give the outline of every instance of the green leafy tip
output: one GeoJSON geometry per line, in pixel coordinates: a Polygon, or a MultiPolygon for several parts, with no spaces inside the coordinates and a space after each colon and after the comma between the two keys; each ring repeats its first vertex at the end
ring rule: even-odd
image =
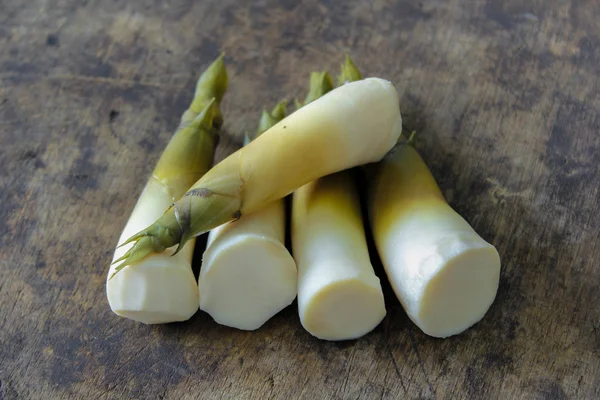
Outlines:
{"type": "MultiPolygon", "coordinates": [[[[220,104],[224,96],[228,86],[228,77],[224,61],[224,54],[221,54],[201,75],[197,82],[193,101],[189,108],[190,115],[192,116],[200,112],[205,106],[208,101],[213,98],[215,99],[213,106],[215,109],[215,115],[213,124],[217,128],[221,126],[223,122],[223,117],[220,108],[220,104]]],[[[184,113],[183,121],[187,118],[184,113]]]]}
{"type": "Polygon", "coordinates": [[[303,106],[302,102],[297,99],[294,99],[294,105],[297,111],[299,109],[303,106]]]}
{"type": "Polygon", "coordinates": [[[155,252],[159,252],[160,249],[155,249],[155,244],[151,236],[136,235],[117,247],[119,248],[124,245],[135,241],[134,245],[121,257],[113,261],[111,265],[121,262],[121,264],[117,266],[109,278],[109,280],[113,278],[120,271],[127,266],[142,260],[147,256],[155,252]]]}
{"type": "Polygon", "coordinates": [[[275,106],[271,112],[271,116],[279,122],[280,121],[286,116],[287,100],[283,99],[285,100],[282,100],[275,106]]]}
{"type": "Polygon", "coordinates": [[[304,106],[319,98],[334,88],[334,83],[332,78],[326,70],[321,72],[312,72],[310,76],[310,88],[308,93],[304,101],[304,106]]]}
{"type": "Polygon", "coordinates": [[[259,136],[266,131],[276,124],[284,118],[286,114],[287,100],[282,100],[275,106],[271,112],[263,110],[259,121],[257,132],[254,137],[255,138],[259,136]]]}
{"type": "Polygon", "coordinates": [[[209,132],[213,126],[213,121],[216,115],[216,110],[213,106],[216,102],[216,98],[214,97],[208,101],[203,109],[194,118],[189,125],[196,128],[203,128],[209,132]]]}
{"type": "Polygon", "coordinates": [[[215,97],[218,102],[222,101],[228,86],[228,77],[225,65],[224,58],[225,54],[221,53],[219,57],[214,61],[211,64],[203,73],[197,82],[194,97],[209,95],[211,97],[215,97]]]}
{"type": "Polygon", "coordinates": [[[347,83],[362,80],[362,75],[348,54],[347,54],[344,62],[341,66],[341,71],[338,77],[338,85],[341,86],[347,83]]]}

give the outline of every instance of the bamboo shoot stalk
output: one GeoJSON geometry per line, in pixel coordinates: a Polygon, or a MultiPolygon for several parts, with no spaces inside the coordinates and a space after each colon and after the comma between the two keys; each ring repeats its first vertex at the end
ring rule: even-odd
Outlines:
{"type": "MultiPolygon", "coordinates": [[[[373,330],[387,314],[380,282],[370,262],[357,190],[351,171],[346,170],[316,180],[298,189],[293,195],[292,216],[292,240],[293,252],[298,268],[298,311],[302,325],[313,336],[326,340],[345,340],[358,338],[373,330]]],[[[338,80],[341,84],[362,79],[359,71],[347,56],[338,80]]]]}
{"type": "MultiPolygon", "coordinates": [[[[200,297],[200,309],[207,312],[217,323],[243,330],[254,330],[260,327],[278,312],[292,303],[296,296],[297,276],[296,264],[285,246],[285,201],[281,199],[270,203],[257,211],[220,226],[210,231],[198,282],[200,297]]],[[[263,111],[260,121],[257,135],[261,134],[285,117],[285,102],[280,102],[271,113],[263,111]]]]}
{"type": "Polygon", "coordinates": [[[196,281],[191,268],[194,241],[189,241],[175,256],[171,248],[138,261],[127,270],[115,276],[116,268],[114,261],[123,256],[132,246],[125,244],[126,239],[158,218],[179,198],[211,167],[218,138],[218,129],[222,123],[220,104],[227,87],[227,74],[222,55],[211,64],[198,80],[193,101],[181,118],[180,125],[166,147],[142,192],[119,239],[120,246],[116,249],[108,275],[106,286],[107,297],[112,311],[121,316],[147,324],[167,323],[189,319],[197,310],[198,292],[196,281]]]}
{"type": "Polygon", "coordinates": [[[369,218],[376,246],[389,280],[395,293],[411,320],[425,333],[431,336],[442,338],[461,333],[482,319],[495,298],[499,282],[500,258],[496,248],[481,238],[465,220],[448,205],[427,166],[412,144],[404,138],[382,161],[367,168],[369,218]]]}

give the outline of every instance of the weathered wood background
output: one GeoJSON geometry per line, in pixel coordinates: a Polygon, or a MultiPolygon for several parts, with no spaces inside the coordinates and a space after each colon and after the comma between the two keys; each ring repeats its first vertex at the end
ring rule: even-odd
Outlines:
{"type": "Polygon", "coordinates": [[[600,87],[600,2],[593,0],[517,0],[317,1],[70,0],[0,1],[0,399],[125,398],[156,399],[265,399],[476,398],[579,399],[600,397],[600,87]],[[282,98],[304,93],[309,70],[326,68],[335,73],[346,51],[350,52],[365,74],[389,78],[399,90],[406,126],[419,131],[418,146],[451,204],[501,253],[503,263],[499,295],[484,320],[461,336],[441,341],[426,336],[409,321],[386,282],[387,317],[375,331],[360,340],[334,344],[313,339],[300,325],[294,304],[257,332],[247,333],[219,326],[201,312],[186,323],[148,327],[113,315],[105,299],[105,277],[113,248],[147,177],[189,101],[196,76],[223,50],[232,82],[225,101],[226,127],[232,139],[221,141],[218,159],[232,151],[243,131],[254,130],[260,109],[282,98]]]}

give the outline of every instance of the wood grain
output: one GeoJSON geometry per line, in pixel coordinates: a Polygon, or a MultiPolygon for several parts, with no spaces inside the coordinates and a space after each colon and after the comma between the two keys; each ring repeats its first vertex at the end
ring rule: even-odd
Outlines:
{"type": "Polygon", "coordinates": [[[501,1],[487,0],[359,1],[355,2],[258,0],[253,2],[173,0],[41,0],[0,2],[0,399],[214,399],[325,399],[466,398],[591,399],[600,397],[600,87],[600,3],[594,0],[501,1]],[[426,336],[409,321],[386,282],[387,317],[375,331],[360,340],[335,344],[316,340],[301,328],[294,304],[256,332],[241,332],[218,325],[202,312],[187,322],[162,326],[144,326],[112,315],[105,298],[105,277],[114,246],[147,176],[191,98],[195,78],[221,50],[225,52],[231,83],[224,105],[228,138],[221,142],[218,159],[234,150],[243,132],[254,130],[261,107],[304,93],[309,70],[327,68],[334,73],[348,50],[365,74],[389,78],[399,90],[405,124],[419,133],[417,145],[450,202],[485,239],[496,245],[504,261],[498,297],[484,320],[461,336],[441,341],[426,336]]]}

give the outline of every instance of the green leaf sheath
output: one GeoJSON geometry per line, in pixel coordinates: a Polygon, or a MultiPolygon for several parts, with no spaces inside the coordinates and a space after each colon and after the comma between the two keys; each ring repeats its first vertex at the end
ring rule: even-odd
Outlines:
{"type": "MultiPolygon", "coordinates": [[[[218,131],[223,122],[220,105],[228,85],[228,78],[222,54],[202,74],[197,83],[192,103],[182,116],[179,127],[167,145],[154,170],[151,179],[155,179],[165,185],[174,201],[181,198],[195,182],[199,179],[211,168],[218,139],[218,131]]],[[[122,257],[113,263],[124,261],[116,268],[117,272],[127,265],[133,264],[153,252],[161,252],[179,242],[182,235],[182,227],[175,221],[166,219],[129,239],[122,245],[136,241],[135,245],[122,257]]]]}
{"type": "Polygon", "coordinates": [[[179,198],[203,175],[209,170],[212,164],[215,149],[217,142],[217,130],[212,127],[214,97],[192,121],[179,127],[162,154],[153,172],[153,178],[164,184],[168,189],[173,201],[179,198]]]}
{"type": "MultiPolygon", "coordinates": [[[[240,218],[239,211],[241,207],[241,193],[242,189],[239,183],[239,175],[225,175],[224,179],[206,183],[211,188],[194,188],[190,190],[178,201],[173,204],[173,214],[164,214],[160,226],[170,227],[170,231],[156,233],[169,237],[169,233],[177,227],[183,228],[183,233],[179,240],[178,250],[191,238],[205,231],[230,220],[240,218]],[[201,203],[195,200],[202,198],[201,203]],[[236,199],[239,201],[231,201],[236,199]]],[[[258,136],[285,118],[286,110],[286,101],[282,101],[274,107],[272,112],[263,111],[260,118],[256,136],[258,136]]]]}
{"type": "Polygon", "coordinates": [[[197,180],[209,170],[212,165],[215,149],[217,142],[218,128],[222,123],[222,117],[220,105],[226,91],[228,80],[223,56],[220,56],[202,73],[197,83],[193,100],[188,109],[182,116],[180,125],[163,152],[153,172],[153,177],[167,185],[170,189],[173,200],[179,199],[197,180]]]}

